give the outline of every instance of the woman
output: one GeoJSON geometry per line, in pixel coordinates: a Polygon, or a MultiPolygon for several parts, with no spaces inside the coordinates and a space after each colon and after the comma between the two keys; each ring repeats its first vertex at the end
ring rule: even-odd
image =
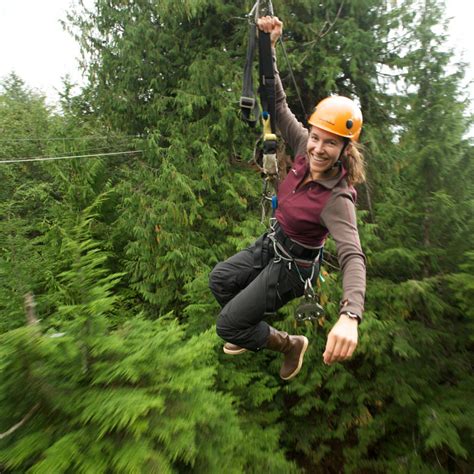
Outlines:
{"type": "MultiPolygon", "coordinates": [[[[343,275],[343,298],[341,302],[339,319],[329,333],[323,359],[327,365],[350,358],[355,350],[358,339],[358,325],[362,316],[365,291],[365,259],[361,249],[356,222],[354,185],[364,181],[364,162],[356,144],[362,125],[362,114],[354,102],[344,97],[332,96],[319,103],[308,121],[311,127],[309,131],[298,121],[289,109],[279,76],[276,70],[276,123],[282,137],[291,147],[295,156],[293,167],[279,187],[275,227],[247,249],[220,263],[211,272],[209,285],[222,308],[217,323],[217,333],[225,340],[224,351],[228,354],[239,354],[247,350],[256,351],[264,348],[284,353],[284,360],[280,373],[281,379],[288,380],[300,371],[308,342],[305,336],[289,335],[268,325],[263,319],[291,300],[303,294],[305,282],[309,279],[313,285],[318,275],[319,254],[329,233],[336,242],[338,258],[343,275]]],[[[258,29],[270,34],[273,49],[282,32],[282,23],[277,17],[263,17],[258,20],[258,29]]]]}

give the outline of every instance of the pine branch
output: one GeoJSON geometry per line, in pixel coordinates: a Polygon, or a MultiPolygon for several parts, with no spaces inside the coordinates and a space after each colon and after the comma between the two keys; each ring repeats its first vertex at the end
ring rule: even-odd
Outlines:
{"type": "Polygon", "coordinates": [[[34,300],[34,296],[32,292],[28,292],[28,293],[24,295],[24,303],[28,325],[29,325],[33,326],[38,324],[39,322],[38,317],[37,319],[35,310],[36,304],[34,300]]]}
{"type": "MultiPolygon", "coordinates": [[[[35,308],[36,304],[34,300],[34,296],[32,292],[28,292],[28,293],[24,295],[24,305],[26,313],[27,324],[30,326],[35,326],[39,324],[39,320],[36,316],[35,308]]],[[[40,406],[40,402],[37,402],[23,418],[22,420],[21,420],[5,432],[0,434],[0,440],[5,438],[13,433],[27,422],[33,415],[37,411],[40,406]]]]}
{"type": "Polygon", "coordinates": [[[37,402],[30,410],[21,421],[16,424],[10,428],[10,429],[3,433],[0,433],[0,440],[5,438],[10,435],[26,423],[33,415],[38,409],[41,403],[37,402]]]}
{"type": "Polygon", "coordinates": [[[344,0],[343,0],[340,5],[337,13],[333,21],[330,20],[327,12],[326,19],[326,20],[321,28],[321,29],[316,39],[308,42],[303,45],[306,47],[312,45],[314,45],[321,39],[327,35],[332,29],[338,20],[341,14],[343,6],[344,6],[344,0]]]}

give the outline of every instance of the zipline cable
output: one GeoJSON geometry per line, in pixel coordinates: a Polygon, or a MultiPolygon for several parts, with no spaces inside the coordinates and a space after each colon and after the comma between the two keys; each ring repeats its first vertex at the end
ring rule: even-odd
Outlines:
{"type": "Polygon", "coordinates": [[[0,139],[0,143],[31,141],[69,141],[89,139],[99,139],[132,138],[144,138],[136,135],[124,135],[117,137],[109,136],[87,135],[88,136],[76,137],[49,137],[27,138],[4,138],[0,139]]]}
{"type": "Polygon", "coordinates": [[[15,163],[32,162],[47,161],[69,159],[87,158],[98,157],[115,156],[120,155],[141,154],[145,151],[141,150],[130,150],[128,151],[114,152],[94,154],[82,155],[74,155],[54,157],[35,157],[15,159],[3,160],[0,161],[0,164],[8,164],[15,163]]]}

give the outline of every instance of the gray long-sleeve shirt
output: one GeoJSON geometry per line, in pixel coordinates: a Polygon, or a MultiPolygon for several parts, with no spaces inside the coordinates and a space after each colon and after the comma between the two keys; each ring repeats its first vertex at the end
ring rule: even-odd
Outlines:
{"type": "Polygon", "coordinates": [[[315,180],[302,185],[309,172],[309,166],[306,149],[309,134],[307,129],[299,122],[289,108],[279,75],[276,69],[276,123],[281,135],[293,150],[295,157],[292,169],[280,185],[278,192],[278,206],[275,216],[287,235],[294,240],[309,247],[316,247],[322,245],[329,234],[334,238],[336,244],[338,260],[341,267],[343,278],[343,297],[341,303],[341,311],[349,311],[362,317],[364,305],[366,278],[365,258],[362,251],[357,226],[355,206],[356,192],[346,181],[344,167],[335,177],[324,180],[315,180]]]}

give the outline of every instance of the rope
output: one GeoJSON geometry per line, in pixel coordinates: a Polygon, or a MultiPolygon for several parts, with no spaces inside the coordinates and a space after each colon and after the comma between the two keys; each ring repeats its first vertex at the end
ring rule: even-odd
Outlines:
{"type": "Polygon", "coordinates": [[[281,44],[285,59],[287,63],[292,81],[296,91],[299,101],[300,104],[306,120],[307,118],[307,113],[304,106],[296,81],[287,53],[283,42],[283,38],[281,36],[280,39],[280,44],[281,44]]]}

